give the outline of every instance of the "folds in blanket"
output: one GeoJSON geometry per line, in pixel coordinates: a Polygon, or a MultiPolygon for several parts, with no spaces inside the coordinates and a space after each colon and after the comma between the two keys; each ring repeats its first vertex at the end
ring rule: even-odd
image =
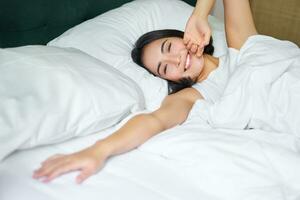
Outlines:
{"type": "Polygon", "coordinates": [[[212,127],[236,129],[253,128],[290,134],[294,134],[300,137],[300,108],[299,104],[300,100],[300,51],[298,47],[289,42],[281,41],[266,37],[251,38],[247,43],[248,47],[243,47],[240,52],[238,60],[238,68],[232,75],[229,80],[222,97],[218,102],[212,105],[207,104],[203,104],[205,108],[198,111],[206,110],[205,114],[201,114],[212,127]]]}

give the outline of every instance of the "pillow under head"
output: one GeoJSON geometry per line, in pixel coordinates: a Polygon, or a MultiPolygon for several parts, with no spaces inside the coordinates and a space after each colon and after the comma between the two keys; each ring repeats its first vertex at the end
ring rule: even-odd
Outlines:
{"type": "MultiPolygon", "coordinates": [[[[147,32],[160,29],[175,29],[184,30],[186,23],[194,8],[183,1],[175,0],[136,0],[101,15],[85,22],[71,29],[47,44],[51,46],[73,47],[81,50],[111,65],[133,79],[141,88],[145,97],[147,109],[152,110],[157,108],[160,104],[162,100],[167,94],[167,83],[166,81],[154,76],[134,63],[131,58],[131,51],[135,43],[140,36],[147,32]]],[[[223,24],[215,18],[210,15],[209,21],[213,30],[214,43],[216,56],[223,54],[226,48],[223,24]]]]}

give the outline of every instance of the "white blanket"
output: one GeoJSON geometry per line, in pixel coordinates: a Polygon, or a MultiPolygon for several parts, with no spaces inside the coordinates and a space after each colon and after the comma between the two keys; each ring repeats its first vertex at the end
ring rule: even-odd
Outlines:
{"type": "MultiPolygon", "coordinates": [[[[300,141],[294,134],[281,134],[274,131],[254,130],[238,130],[247,126],[255,127],[260,125],[262,129],[295,133],[299,119],[299,108],[295,105],[297,101],[297,90],[299,70],[296,66],[299,58],[299,50],[289,43],[277,41],[276,45],[283,44],[282,51],[276,54],[272,53],[260,56],[249,51],[259,47],[256,39],[264,39],[267,45],[270,40],[270,46],[274,45],[274,40],[261,37],[253,37],[248,40],[248,48],[241,49],[241,56],[245,55],[252,63],[249,67],[241,65],[230,81],[222,100],[214,106],[208,105],[201,101],[197,102],[188,119],[185,123],[156,136],[137,149],[125,154],[111,158],[99,173],[91,177],[79,186],[74,183],[77,171],[60,177],[49,184],[45,184],[31,178],[33,170],[39,167],[39,163],[51,155],[58,153],[70,153],[76,151],[92,144],[98,139],[110,134],[121,125],[102,131],[98,134],[75,139],[64,143],[16,152],[0,163],[0,200],[34,199],[53,200],[63,200],[67,199],[78,200],[87,199],[92,200],[96,199],[115,200],[123,199],[164,200],[200,200],[296,200],[300,199],[300,141]],[[237,128],[237,130],[221,129],[211,129],[210,125],[237,128]],[[266,61],[265,65],[256,66],[255,63],[261,63],[262,60],[266,61]],[[276,58],[272,64],[268,56],[276,58]],[[208,120],[210,124],[199,122],[208,120]],[[273,123],[278,119],[280,123],[273,123]],[[288,113],[283,115],[279,113],[288,113]]],[[[260,51],[271,51],[273,48],[264,49],[260,51]]]]}
{"type": "Polygon", "coordinates": [[[43,183],[31,178],[33,172],[46,157],[56,153],[68,153],[76,151],[92,144],[98,139],[113,132],[117,127],[104,131],[99,134],[92,135],[82,138],[78,138],[68,142],[15,153],[0,164],[0,200],[34,199],[53,200],[63,200],[67,199],[78,200],[86,199],[93,200],[103,199],[108,200],[133,199],[154,200],[202,200],[296,200],[300,198],[300,141],[294,136],[256,130],[215,130],[202,125],[196,117],[191,117],[187,122],[156,136],[137,149],[125,154],[111,158],[99,173],[89,178],[81,186],[75,183],[77,171],[60,177],[47,184],[43,183]]]}
{"type": "Polygon", "coordinates": [[[203,101],[197,102],[194,108],[204,121],[208,122],[212,127],[233,128],[239,129],[250,128],[256,128],[266,130],[300,135],[300,50],[296,45],[290,42],[277,40],[270,37],[257,35],[250,37],[241,49],[237,56],[237,68],[230,78],[228,84],[220,101],[213,105],[210,105],[203,101]]]}

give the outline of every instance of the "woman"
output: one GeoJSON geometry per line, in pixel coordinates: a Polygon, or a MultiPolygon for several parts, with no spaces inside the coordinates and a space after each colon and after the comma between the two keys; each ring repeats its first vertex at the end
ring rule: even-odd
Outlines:
{"type": "Polygon", "coordinates": [[[208,23],[208,15],[214,3],[214,0],[198,0],[194,11],[187,24],[185,34],[183,39],[179,37],[166,37],[155,40],[146,45],[140,50],[141,60],[137,62],[145,67],[154,74],[177,84],[181,80],[190,80],[196,83],[193,87],[188,87],[177,92],[167,96],[162,103],[159,109],[151,113],[138,115],[129,120],[124,126],[108,137],[81,151],[68,155],[55,155],[43,162],[41,167],[34,172],[33,178],[43,178],[44,183],[50,181],[56,177],[68,172],[76,170],[81,171],[75,180],[80,183],[101,169],[105,162],[109,157],[129,151],[137,147],[153,136],[176,125],[183,123],[186,119],[195,101],[203,98],[209,101],[214,102],[218,100],[225,86],[228,74],[233,70],[230,66],[232,62],[233,55],[237,53],[249,36],[257,34],[252,17],[248,0],[223,0],[224,5],[225,17],[226,38],[229,47],[231,48],[227,56],[223,58],[216,58],[208,54],[202,54],[206,45],[209,44],[209,40],[211,33],[208,23]],[[225,65],[230,65],[226,69],[225,65]],[[224,74],[224,79],[220,74],[224,74]]]}
{"type": "MultiPolygon", "coordinates": [[[[132,58],[135,63],[139,65],[145,69],[149,72],[156,76],[160,76],[168,81],[169,91],[169,95],[185,88],[190,87],[198,81],[188,75],[178,80],[166,77],[168,72],[168,74],[173,73],[169,70],[173,68],[172,64],[173,64],[179,61],[182,65],[186,60],[190,64],[192,63],[190,59],[194,57],[195,55],[187,50],[185,45],[183,43],[184,32],[177,30],[167,29],[163,30],[158,30],[149,32],[141,36],[136,43],[134,48],[131,53],[132,58]],[[156,55],[162,53],[163,50],[165,56],[167,54],[169,63],[165,62],[160,62],[160,55],[156,55]],[[153,67],[148,61],[158,65],[160,63],[158,72],[153,71],[153,67]],[[161,70],[163,70],[164,78],[160,72],[161,70]],[[189,58],[184,61],[179,59],[183,59],[185,58],[189,58]]],[[[208,58],[208,55],[212,55],[214,51],[213,41],[211,37],[209,43],[209,44],[205,46],[203,52],[208,58]]],[[[197,57],[194,59],[196,62],[192,64],[197,66],[195,67],[200,67],[201,63],[197,62],[197,57]]],[[[184,70],[187,71],[187,69],[184,70]]]]}

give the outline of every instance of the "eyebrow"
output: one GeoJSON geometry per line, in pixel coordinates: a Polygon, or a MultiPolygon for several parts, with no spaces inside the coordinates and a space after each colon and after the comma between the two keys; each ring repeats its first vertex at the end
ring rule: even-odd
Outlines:
{"type": "MultiPolygon", "coordinates": [[[[164,46],[166,42],[168,39],[164,40],[164,41],[161,46],[161,53],[165,52],[164,51],[164,46]]],[[[160,72],[161,62],[159,62],[157,68],[157,72],[160,76],[161,75],[160,72]]]]}

